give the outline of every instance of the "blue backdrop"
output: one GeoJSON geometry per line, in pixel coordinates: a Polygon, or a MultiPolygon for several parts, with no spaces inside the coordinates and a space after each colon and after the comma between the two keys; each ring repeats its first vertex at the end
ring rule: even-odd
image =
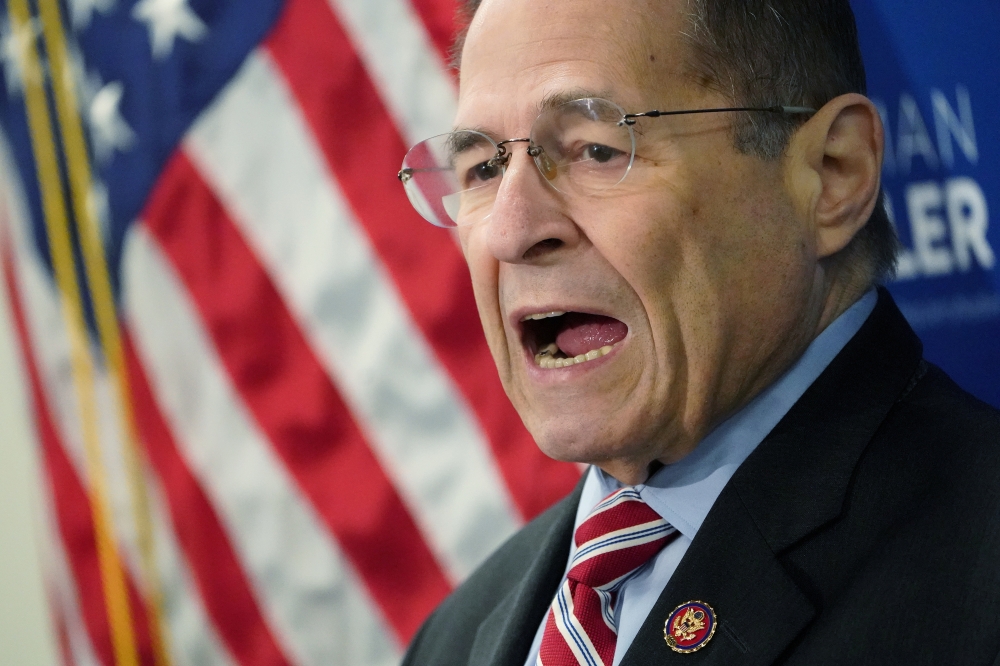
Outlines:
{"type": "Polygon", "coordinates": [[[925,344],[925,357],[943,367],[963,387],[996,406],[1000,406],[1000,281],[997,262],[1000,251],[1000,229],[990,214],[1000,210],[1000,58],[996,42],[1000,19],[1000,4],[995,0],[965,0],[945,3],[938,0],[853,0],[868,77],[869,94],[879,107],[886,129],[886,155],[883,177],[890,212],[904,246],[897,279],[888,287],[925,344]]]}

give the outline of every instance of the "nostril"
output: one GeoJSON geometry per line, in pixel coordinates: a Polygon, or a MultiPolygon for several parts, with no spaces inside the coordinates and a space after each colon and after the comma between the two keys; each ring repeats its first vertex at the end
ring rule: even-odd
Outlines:
{"type": "Polygon", "coordinates": [[[526,260],[538,257],[555,250],[561,247],[565,243],[562,240],[554,238],[548,238],[537,243],[530,248],[524,253],[523,258],[526,260]]]}

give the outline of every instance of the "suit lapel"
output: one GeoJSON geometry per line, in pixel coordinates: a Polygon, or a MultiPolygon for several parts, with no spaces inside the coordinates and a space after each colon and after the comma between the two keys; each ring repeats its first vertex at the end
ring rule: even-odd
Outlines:
{"type": "Polygon", "coordinates": [[[638,666],[651,663],[668,663],[675,658],[681,663],[757,665],[770,663],[816,614],[813,605],[788,576],[754,525],[752,517],[734,493],[726,493],[706,520],[690,548],[634,640],[621,666],[638,666]],[[684,655],[673,653],[664,641],[664,622],[678,605],[695,600],[705,602],[715,610],[719,625],[712,640],[700,651],[684,655]]]}
{"type": "Polygon", "coordinates": [[[494,609],[480,626],[470,653],[469,666],[519,666],[525,662],[532,642],[566,569],[575,518],[584,480],[580,480],[574,492],[556,507],[551,525],[544,535],[534,558],[524,563],[524,574],[510,592],[494,609]]]}
{"type": "Polygon", "coordinates": [[[721,664],[761,665],[774,663],[818,612],[807,589],[799,586],[792,571],[782,564],[781,555],[841,515],[852,473],[864,449],[892,406],[906,390],[920,367],[921,345],[886,292],[880,289],[878,305],[862,328],[735,474],[718,499],[623,660],[622,666],[633,666],[682,659],[685,664],[721,664]],[[695,599],[713,606],[719,622],[715,636],[701,651],[685,655],[673,653],[663,639],[664,622],[675,607],[695,599]]]}

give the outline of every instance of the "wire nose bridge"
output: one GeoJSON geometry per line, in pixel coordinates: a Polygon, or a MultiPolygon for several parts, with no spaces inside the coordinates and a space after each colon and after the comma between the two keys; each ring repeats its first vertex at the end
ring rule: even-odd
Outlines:
{"type": "Polygon", "coordinates": [[[505,169],[510,159],[511,153],[506,149],[506,144],[521,142],[525,142],[529,144],[526,151],[528,155],[532,158],[541,173],[548,181],[552,181],[558,173],[557,165],[546,155],[543,148],[534,144],[530,138],[515,138],[502,141],[497,143],[497,154],[489,162],[490,166],[499,166],[505,169]]]}
{"type": "MultiPolygon", "coordinates": [[[[525,142],[531,144],[531,138],[513,138],[496,143],[497,153],[489,162],[490,166],[499,166],[506,167],[512,154],[507,149],[507,144],[519,142],[525,142]]],[[[531,146],[528,147],[529,155],[531,152],[531,146]]]]}

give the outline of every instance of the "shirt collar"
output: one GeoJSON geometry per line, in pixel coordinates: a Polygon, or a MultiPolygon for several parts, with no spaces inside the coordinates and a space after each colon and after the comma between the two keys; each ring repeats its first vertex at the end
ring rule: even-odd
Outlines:
{"type": "MultiPolygon", "coordinates": [[[[687,456],[676,463],[662,467],[644,484],[636,486],[643,500],[689,539],[693,539],[717,498],[736,470],[797,401],[861,327],[872,311],[877,301],[877,294],[874,288],[843,313],[814,340],[799,359],[777,380],[736,413],[717,427],[687,456]]],[[[621,483],[595,466],[591,466],[582,493],[576,517],[576,528],[584,521],[593,507],[609,494],[622,487],[621,483]]]]}

